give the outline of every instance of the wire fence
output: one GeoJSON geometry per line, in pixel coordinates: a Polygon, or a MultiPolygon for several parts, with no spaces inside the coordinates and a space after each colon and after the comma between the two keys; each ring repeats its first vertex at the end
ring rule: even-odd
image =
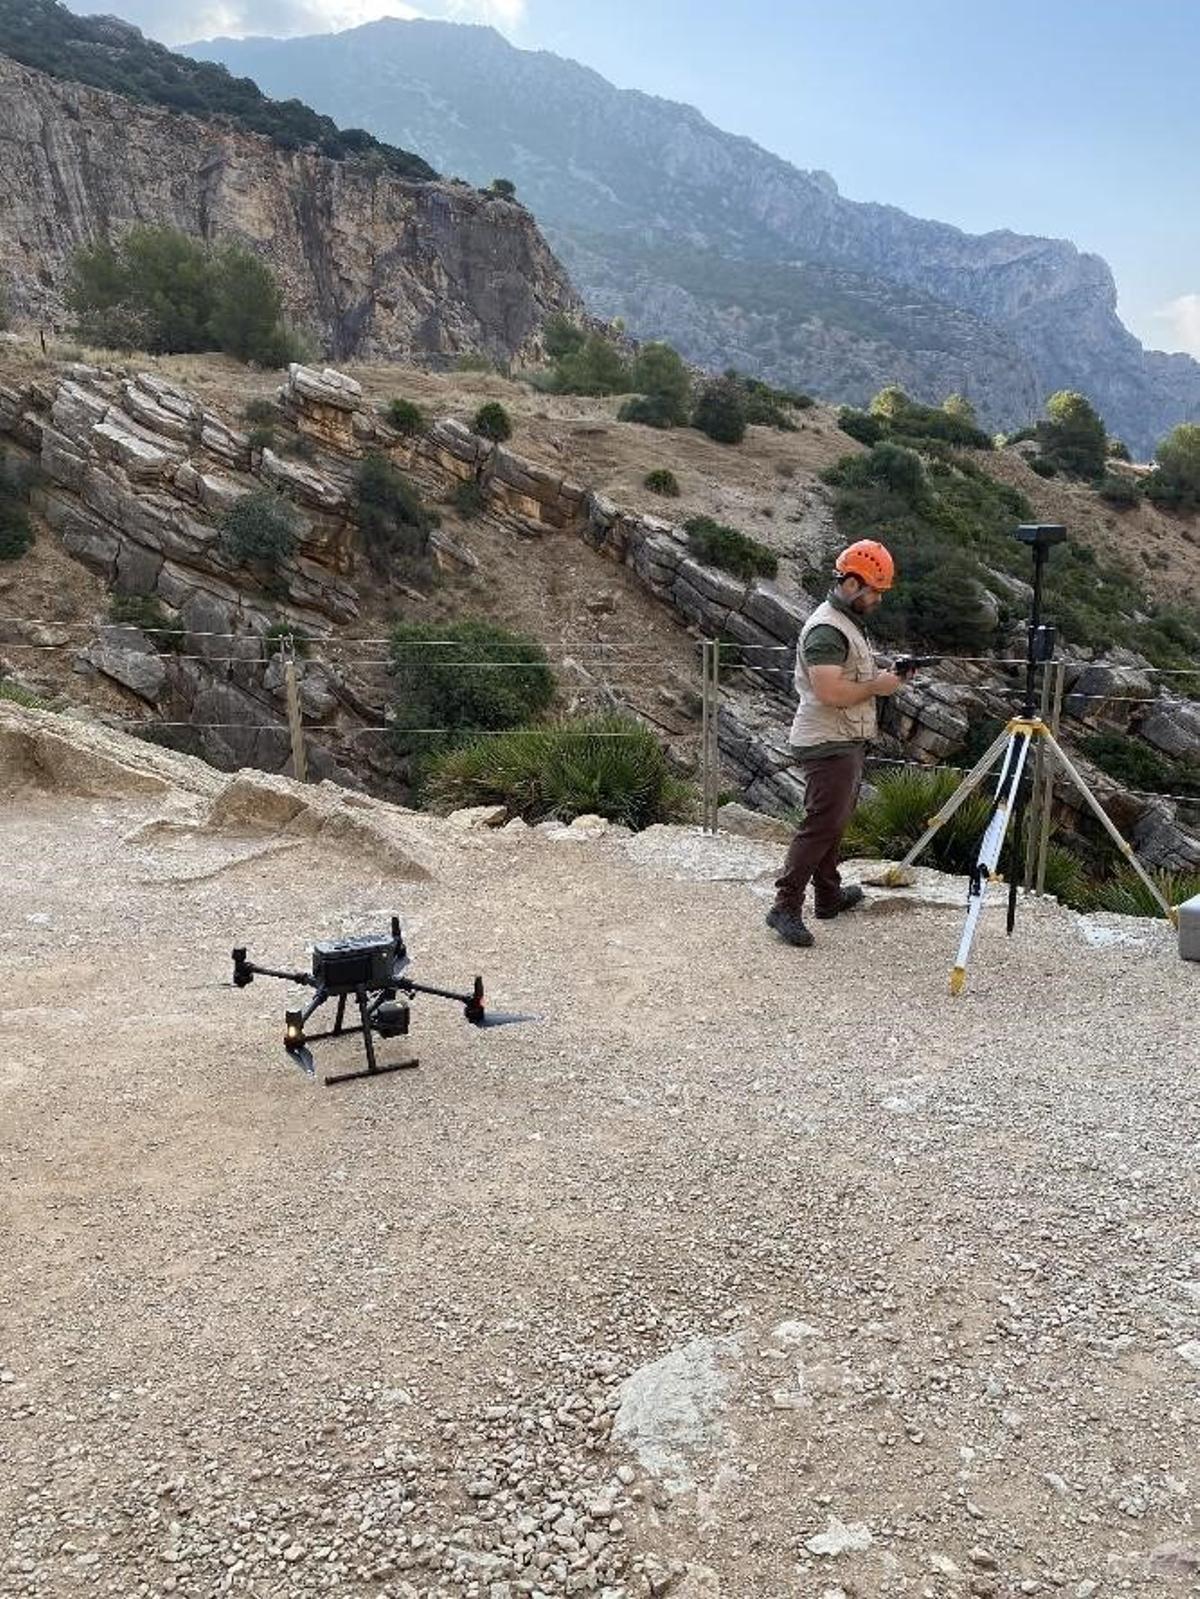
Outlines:
{"type": "MultiPolygon", "coordinates": [[[[337,672],[342,667],[386,669],[389,674],[428,667],[439,672],[486,673],[527,672],[540,666],[581,670],[586,678],[595,674],[604,689],[645,688],[651,672],[664,666],[662,653],[636,641],[611,641],[586,638],[560,640],[531,659],[474,658],[463,654],[464,640],[452,637],[405,641],[399,648],[392,635],[359,637],[273,630],[268,638],[246,631],[203,631],[116,621],[102,622],[0,616],[0,628],[48,628],[93,635],[102,629],[192,641],[241,642],[247,647],[235,654],[161,648],[163,661],[200,662],[215,667],[282,665],[288,678],[289,719],[257,722],[172,720],[158,717],[120,718],[119,727],[136,733],[144,731],[289,735],[295,747],[296,771],[304,768],[303,741],[329,732],[321,723],[303,720],[296,697],[296,659],[337,672]],[[429,659],[426,651],[448,652],[429,659]]],[[[696,641],[703,656],[703,683],[698,691],[704,707],[704,726],[699,736],[704,790],[714,825],[719,776],[719,669],[756,664],[744,657],[791,657],[795,646],[707,639],[696,641]]],[[[1153,705],[1170,717],[1182,702],[1166,692],[1158,695],[1125,695],[1096,690],[1064,689],[1061,702],[1068,711],[1082,703],[1126,706],[1153,705]]],[[[348,729],[345,738],[396,736],[414,740],[459,737],[463,730],[447,726],[412,727],[386,719],[348,729]]],[[[1025,669],[1028,661],[1012,657],[943,655],[931,658],[925,673],[941,665],[983,665],[995,669],[1025,669]]],[[[964,774],[969,768],[955,764],[869,755],[868,765],[964,774]]],[[[1147,791],[1119,783],[1121,791],[1150,800],[1200,802],[1200,790],[1147,791]]],[[[555,728],[556,737],[626,741],[639,735],[633,731],[555,728]]],[[[1135,667],[1141,676],[1169,679],[1200,677],[1200,668],[1135,667]]],[[[70,644],[16,640],[0,644],[0,649],[51,652],[70,648],[70,644]]],[[[470,738],[499,739],[527,736],[528,728],[471,729],[470,738]]]]}

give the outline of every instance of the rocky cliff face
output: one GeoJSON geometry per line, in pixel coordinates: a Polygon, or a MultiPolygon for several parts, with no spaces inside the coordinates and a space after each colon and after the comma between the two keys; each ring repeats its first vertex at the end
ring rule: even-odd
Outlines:
{"type": "Polygon", "coordinates": [[[1115,289],[1107,264],[1063,241],[999,231],[978,237],[886,206],[847,201],[827,173],[802,171],[748,141],[721,132],[692,108],[613,87],[597,74],[549,53],[517,51],[492,30],[437,23],[387,21],[319,39],[220,41],[188,50],[249,74],[272,95],[299,94],[319,109],[420,150],[442,170],[483,182],[500,172],[516,181],[595,310],[625,315],[633,333],[673,339],[688,356],[722,367],[734,361],[762,375],[858,404],[889,380],[909,382],[918,398],[937,403],[954,388],[969,394],[988,423],[1006,427],[1029,419],[1054,389],[1077,386],[1091,396],[1113,430],[1144,454],[1175,422],[1200,413],[1200,362],[1146,352],[1117,319],[1115,289]],[[787,275],[799,263],[833,278],[787,275]],[[697,250],[710,270],[696,272],[697,250]]]}
{"type": "Polygon", "coordinates": [[[0,56],[0,270],[14,318],[64,326],[63,287],[71,252],[80,244],[115,235],[135,223],[170,224],[198,237],[244,244],[270,262],[283,289],[288,312],[336,357],[434,357],[481,349],[503,362],[533,349],[545,316],[576,304],[570,283],[526,209],[462,185],[407,182],[306,151],[284,151],[267,139],[51,78],[0,56]]]}

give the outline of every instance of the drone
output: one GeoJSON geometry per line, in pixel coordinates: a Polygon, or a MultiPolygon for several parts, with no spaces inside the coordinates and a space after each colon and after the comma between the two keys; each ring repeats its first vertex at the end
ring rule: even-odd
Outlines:
{"type": "Polygon", "coordinates": [[[390,1064],[378,1063],[373,1035],[386,1039],[408,1036],[410,1018],[409,996],[427,995],[462,1003],[466,1022],[480,1029],[536,1020],[531,1016],[486,1009],[482,977],[476,976],[470,994],[418,983],[406,974],[410,961],[398,917],[392,916],[390,933],[316,943],[312,950],[312,973],[275,970],[249,961],[245,947],[232,950],[234,987],[244,988],[257,976],[273,977],[316,990],[313,998],[304,1008],[285,1011],[284,1047],[288,1058],[316,1081],[316,1067],[310,1044],[331,1038],[362,1035],[367,1067],[324,1077],[325,1086],[418,1067],[417,1058],[390,1064]],[[307,1024],[318,1009],[335,996],[338,1002],[333,1029],[316,1033],[306,1032],[307,1024]],[[354,997],[361,1018],[358,1026],[344,1025],[348,999],[354,997]]]}

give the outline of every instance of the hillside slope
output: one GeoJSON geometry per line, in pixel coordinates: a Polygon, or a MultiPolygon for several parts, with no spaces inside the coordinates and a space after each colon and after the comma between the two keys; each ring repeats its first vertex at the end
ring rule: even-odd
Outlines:
{"type": "MultiPolygon", "coordinates": [[[[290,760],[282,674],[264,639],[285,618],[310,636],[312,657],[299,667],[311,768],[388,794],[407,793],[410,774],[383,726],[397,690],[387,670],[388,631],[397,619],[435,622],[476,615],[515,627],[545,645],[556,681],[559,712],[625,708],[652,726],[684,775],[697,771],[700,700],[696,634],[723,639],[726,666],[718,728],[724,778],[757,807],[787,814],[803,797],[785,737],[791,714],[790,652],[847,530],[836,528],[822,468],[858,450],[822,408],[807,410],[793,433],[754,428],[741,448],[727,449],[689,430],[660,433],[613,419],[616,402],[542,396],[524,382],[367,365],[354,376],[295,368],[284,386],[217,357],[171,358],[144,370],[56,363],[29,350],[0,385],[0,428],[38,459],[44,481],[33,500],[45,519],[33,551],[8,567],[0,669],[39,692],[111,706],[113,680],[123,689],[124,716],[154,732],[162,722],[223,767],[252,764],[279,771],[290,760]],[[398,554],[385,568],[370,560],[354,504],[356,464],[367,450],[386,453],[438,507],[443,522],[429,545],[438,575],[398,554]],[[241,493],[267,485],[292,498],[299,521],[298,549],[269,572],[238,564],[219,539],[217,518],[241,493]],[[748,583],[698,556],[676,519],[711,514],[753,531],[778,559],[778,579],[748,583]],[[111,590],[148,596],[175,620],[180,656],[106,613],[111,590]],[[515,420],[514,445],[497,450],[468,426],[483,397],[502,398],[515,420]],[[384,419],[387,400],[420,400],[431,420],[420,434],[397,434],[384,419]],[[644,487],[645,472],[670,462],[682,482],[680,501],[664,501],[644,487]],[[248,400],[268,401],[269,441],[237,426],[248,400]],[[60,543],[100,580],[59,583],[60,543]]],[[[1140,760],[1146,777],[1092,774],[1103,800],[1148,861],[1189,870],[1200,864],[1200,780],[1184,781],[1182,761],[1200,770],[1200,720],[1180,678],[1125,650],[1108,657],[1073,630],[1065,644],[1068,740],[1100,731],[1117,739],[1113,759],[1140,760]],[[1171,782],[1177,801],[1141,795],[1171,782]]],[[[881,758],[925,762],[961,760],[990,723],[1011,715],[1017,688],[1005,668],[951,654],[888,705],[881,758]]],[[[967,581],[1008,596],[994,639],[1002,654],[1013,650],[1026,564],[1004,534],[967,581]]],[[[1146,590],[1109,572],[1103,579],[1121,634],[1136,646],[1146,590]]],[[[1187,527],[1144,505],[1125,524],[1145,538],[1176,524],[1183,553],[1195,557],[1187,527]]],[[[1151,566],[1168,600],[1178,595],[1179,570],[1164,532],[1151,566]]],[[[1078,537],[1094,495],[1037,481],[1048,514],[1080,496],[1078,537]]],[[[1078,798],[1063,788],[1061,822],[1092,852],[1078,798]]],[[[979,468],[1034,478],[1020,458],[986,453],[979,468]]],[[[1101,569],[1082,555],[1066,567],[1087,588],[1101,569]]]]}
{"type": "Polygon", "coordinates": [[[293,39],[216,40],[186,50],[250,75],[274,95],[300,94],[318,108],[419,149],[442,170],[485,183],[500,172],[514,180],[561,252],[590,303],[605,314],[622,313],[640,336],[669,338],[697,360],[743,365],[777,381],[855,403],[897,378],[935,404],[956,388],[967,391],[991,426],[1028,421],[1055,388],[1081,388],[1097,404],[1112,429],[1144,456],[1176,421],[1200,414],[1200,362],[1146,351],[1117,319],[1114,280],[1105,262],[1065,241],[1000,231],[978,236],[883,205],[848,201],[827,173],[799,170],[749,141],[720,131],[690,107],[615,87],[596,73],[550,53],[515,50],[494,30],[435,22],[386,20],[336,34],[293,39]]]}

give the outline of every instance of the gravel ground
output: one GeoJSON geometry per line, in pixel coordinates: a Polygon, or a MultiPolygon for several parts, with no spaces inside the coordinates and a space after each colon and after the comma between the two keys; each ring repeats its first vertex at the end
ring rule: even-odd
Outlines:
{"type": "Polygon", "coordinates": [[[1011,943],[989,912],[963,999],[945,993],[961,917],[955,906],[897,902],[820,927],[816,951],[791,951],[764,932],[762,894],[773,853],[737,840],[721,863],[711,844],[674,830],[632,841],[468,832],[421,821],[426,882],[405,882],[335,845],[137,829],[160,812],[153,797],[95,800],[27,791],[0,809],[3,964],[0,1591],[6,1594],[293,1594],[752,1598],[1200,1592],[1200,1259],[1195,969],[1148,925],[1090,924],[1046,906],[1023,917],[1011,943]],[[494,1002],[541,1013],[538,1025],[474,1033],[451,1006],[430,1001],[413,1014],[420,1071],[327,1090],[303,1079],[277,1047],[286,986],[224,987],[235,942],[263,961],[302,966],[310,939],[382,928],[393,909],[403,914],[419,979],[454,983],[483,970],[494,1002]]]}

